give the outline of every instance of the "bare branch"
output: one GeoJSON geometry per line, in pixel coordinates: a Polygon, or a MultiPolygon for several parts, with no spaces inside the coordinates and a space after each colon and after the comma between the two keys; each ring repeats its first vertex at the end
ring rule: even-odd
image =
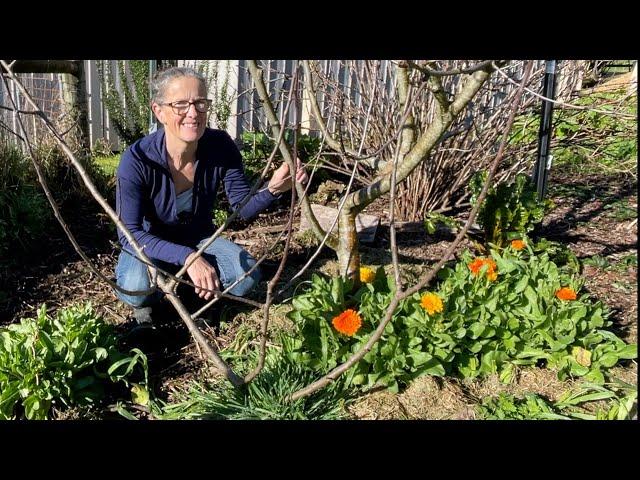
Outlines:
{"type": "Polygon", "coordinates": [[[436,70],[432,69],[426,65],[421,65],[413,61],[408,61],[402,62],[401,60],[400,65],[404,63],[409,66],[421,72],[430,77],[441,77],[462,74],[470,74],[478,71],[483,70],[492,65],[493,61],[483,61],[471,67],[462,69],[460,68],[452,69],[444,71],[436,70]]]}
{"type": "MultiPolygon", "coordinates": [[[[261,102],[264,108],[268,120],[274,133],[274,137],[280,137],[280,131],[281,127],[278,120],[263,81],[262,71],[258,66],[256,60],[248,60],[248,67],[252,77],[261,102]]],[[[303,213],[307,218],[314,232],[318,238],[322,238],[325,233],[312,211],[308,199],[304,194],[303,187],[294,181],[295,187],[298,191],[302,205],[302,209],[303,213]]],[[[290,172],[295,172],[295,162],[288,147],[285,142],[280,141],[279,146],[283,158],[289,166],[290,172]]],[[[337,240],[334,236],[330,234],[327,240],[327,244],[334,249],[337,244],[337,240]]]]}
{"type": "MultiPolygon", "coordinates": [[[[479,90],[489,77],[493,68],[489,66],[482,70],[475,72],[468,78],[466,83],[455,97],[448,110],[441,115],[437,116],[425,132],[421,134],[413,148],[407,154],[398,168],[398,182],[402,182],[411,172],[431,151],[456,117],[479,90]]],[[[369,186],[351,194],[346,207],[362,209],[374,199],[390,191],[390,175],[388,174],[369,186]]]]}

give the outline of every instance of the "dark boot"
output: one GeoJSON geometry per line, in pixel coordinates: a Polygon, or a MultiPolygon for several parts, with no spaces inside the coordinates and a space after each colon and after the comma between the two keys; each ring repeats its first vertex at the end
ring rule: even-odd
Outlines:
{"type": "Polygon", "coordinates": [[[133,316],[135,320],[132,327],[124,337],[123,339],[126,345],[130,348],[136,347],[148,354],[157,352],[164,348],[165,339],[154,323],[152,316],[152,307],[133,308],[133,316]]]}
{"type": "Polygon", "coordinates": [[[152,311],[152,307],[143,307],[139,308],[133,308],[134,312],[133,315],[138,325],[143,325],[152,326],[152,316],[151,318],[152,311]]]}

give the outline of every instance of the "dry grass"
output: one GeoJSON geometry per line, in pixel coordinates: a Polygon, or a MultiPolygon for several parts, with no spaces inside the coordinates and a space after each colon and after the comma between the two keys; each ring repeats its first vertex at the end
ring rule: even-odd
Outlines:
{"type": "MultiPolygon", "coordinates": [[[[494,397],[502,393],[519,397],[533,393],[545,398],[552,403],[558,401],[563,394],[578,385],[579,380],[558,381],[555,371],[539,368],[527,368],[519,371],[513,381],[508,384],[501,383],[497,374],[481,379],[466,379],[462,380],[426,376],[418,378],[399,394],[394,394],[384,389],[365,395],[348,407],[348,411],[355,419],[364,420],[390,419],[397,420],[476,420],[474,406],[487,397],[494,397]]],[[[637,363],[631,367],[615,367],[610,372],[610,376],[632,384],[637,385],[637,363]]],[[[592,404],[589,409],[593,410],[599,406],[604,408],[604,403],[600,405],[592,404]]]]}
{"type": "Polygon", "coordinates": [[[471,419],[475,417],[468,397],[455,380],[424,376],[417,379],[402,393],[395,394],[387,390],[379,390],[364,396],[348,407],[348,412],[355,418],[361,420],[392,419],[397,420],[418,420],[471,419]]]}
{"type": "Polygon", "coordinates": [[[504,384],[500,382],[498,375],[492,375],[480,380],[469,380],[463,381],[464,387],[468,394],[474,397],[479,401],[483,398],[496,396],[501,393],[511,394],[520,397],[528,393],[534,393],[544,397],[552,401],[557,401],[563,393],[574,384],[571,380],[562,381],[558,380],[556,372],[551,370],[539,368],[528,368],[520,370],[512,382],[508,384],[504,384]]]}

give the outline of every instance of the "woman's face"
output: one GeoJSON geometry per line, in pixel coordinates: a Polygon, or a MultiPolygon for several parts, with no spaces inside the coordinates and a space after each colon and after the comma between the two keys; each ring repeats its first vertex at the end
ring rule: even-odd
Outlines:
{"type": "Polygon", "coordinates": [[[180,114],[175,113],[171,105],[166,104],[181,101],[193,101],[206,98],[206,91],[204,86],[197,78],[191,77],[178,77],[171,81],[165,90],[162,105],[154,103],[153,110],[160,122],[164,125],[165,131],[167,136],[171,136],[174,140],[179,140],[188,144],[198,141],[202,136],[205,129],[207,112],[199,113],[193,104],[189,105],[188,111],[180,114]]]}

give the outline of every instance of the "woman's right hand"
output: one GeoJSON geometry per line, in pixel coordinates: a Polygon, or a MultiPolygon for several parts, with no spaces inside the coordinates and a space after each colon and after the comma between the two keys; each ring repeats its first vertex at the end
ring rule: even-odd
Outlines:
{"type": "MultiPolygon", "coordinates": [[[[210,300],[215,294],[211,291],[206,290],[213,290],[220,291],[221,285],[217,274],[213,266],[200,255],[187,270],[187,272],[192,281],[196,286],[195,291],[196,295],[206,300],[210,300]]],[[[196,256],[196,251],[188,256],[185,263],[189,264],[191,260],[196,256]]]]}

